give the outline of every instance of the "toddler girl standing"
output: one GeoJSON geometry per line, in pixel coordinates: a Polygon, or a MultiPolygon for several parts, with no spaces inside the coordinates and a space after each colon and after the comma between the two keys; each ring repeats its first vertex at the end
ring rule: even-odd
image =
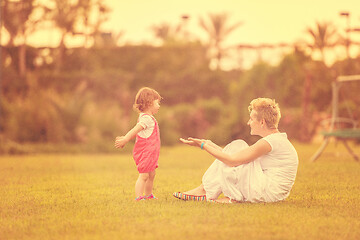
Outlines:
{"type": "Polygon", "coordinates": [[[158,124],[153,115],[157,113],[160,107],[161,96],[155,90],[145,87],[139,90],[135,99],[134,107],[139,113],[138,123],[124,136],[116,137],[115,144],[115,148],[123,148],[125,144],[136,136],[136,139],[133,151],[133,157],[136,164],[139,175],[135,185],[135,193],[137,201],[145,199],[155,199],[153,192],[153,184],[155,176],[155,170],[158,166],[158,161],[160,149],[160,134],[158,124]]]}

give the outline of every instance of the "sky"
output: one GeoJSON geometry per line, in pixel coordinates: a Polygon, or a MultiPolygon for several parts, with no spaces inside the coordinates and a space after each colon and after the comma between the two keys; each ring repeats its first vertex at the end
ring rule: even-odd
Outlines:
{"type": "MultiPolygon", "coordinates": [[[[150,43],[154,42],[154,36],[150,29],[154,25],[158,25],[165,22],[175,25],[181,23],[181,16],[185,14],[190,17],[187,24],[188,31],[205,42],[207,40],[205,32],[199,26],[199,17],[205,17],[210,13],[226,13],[230,16],[229,21],[230,25],[241,21],[241,26],[231,33],[225,43],[225,45],[230,46],[241,44],[267,44],[292,43],[306,39],[307,35],[305,32],[308,27],[315,27],[316,22],[331,22],[342,34],[347,26],[347,20],[345,16],[340,16],[340,12],[349,12],[350,28],[360,27],[360,0],[270,0],[192,0],[133,0],[129,1],[113,0],[104,0],[112,10],[109,21],[103,25],[104,29],[115,32],[125,31],[122,40],[125,43],[141,43],[145,42],[150,43]]],[[[328,56],[330,62],[339,55],[345,54],[344,49],[340,49],[334,56],[328,56]]],[[[360,41],[360,32],[351,33],[352,38],[360,41]]],[[[252,58],[256,58],[256,53],[253,53],[252,58]]],[[[353,54],[357,54],[354,49],[353,54]]]]}
{"type": "Polygon", "coordinates": [[[338,12],[345,11],[350,11],[350,16],[351,24],[360,26],[360,0],[285,0],[245,0],[163,0],[133,0],[125,2],[120,0],[104,0],[112,10],[110,20],[104,25],[105,29],[117,31],[124,30],[126,39],[130,41],[137,42],[151,39],[152,35],[151,31],[149,30],[150,26],[162,23],[162,22],[179,23],[183,14],[189,15],[189,28],[195,31],[200,35],[201,31],[198,25],[198,17],[206,17],[208,13],[229,13],[231,23],[242,22],[242,26],[232,33],[229,43],[236,43],[240,42],[249,43],[268,43],[291,42],[301,38],[307,26],[314,26],[316,21],[330,21],[340,28],[346,28],[346,19],[340,16],[338,12]]]}
{"type": "MultiPolygon", "coordinates": [[[[350,28],[360,28],[360,0],[263,0],[159,0],[104,0],[111,10],[108,21],[102,27],[104,31],[116,33],[124,32],[120,42],[133,44],[154,43],[154,34],[150,31],[151,26],[167,23],[174,25],[181,23],[181,16],[185,14],[190,17],[187,23],[187,29],[193,36],[206,41],[206,36],[204,32],[199,26],[199,17],[205,17],[210,13],[226,13],[230,16],[229,23],[234,24],[241,21],[241,26],[231,33],[224,44],[228,46],[243,44],[262,44],[293,43],[306,38],[305,28],[314,27],[316,22],[331,22],[342,34],[347,26],[347,18],[338,14],[343,11],[349,12],[350,28]]],[[[54,33],[44,37],[38,34],[29,39],[29,44],[40,45],[50,42],[54,45],[58,45],[59,39],[54,33]]],[[[351,33],[352,39],[360,41],[360,32],[351,33]]]]}

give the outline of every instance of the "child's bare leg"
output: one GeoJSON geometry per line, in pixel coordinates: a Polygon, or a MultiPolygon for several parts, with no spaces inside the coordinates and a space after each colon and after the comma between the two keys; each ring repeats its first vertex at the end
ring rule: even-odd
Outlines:
{"type": "Polygon", "coordinates": [[[142,196],[144,192],[146,183],[149,178],[149,173],[140,173],[135,185],[135,192],[136,198],[142,196]]]}
{"type": "Polygon", "coordinates": [[[203,184],[199,184],[201,185],[196,188],[185,192],[184,193],[186,194],[198,196],[201,196],[206,194],[206,191],[204,189],[203,184]]]}
{"type": "Polygon", "coordinates": [[[150,196],[148,195],[152,194],[153,190],[153,186],[154,180],[156,174],[155,170],[151,172],[149,172],[149,177],[146,182],[145,185],[145,196],[150,196]]]}

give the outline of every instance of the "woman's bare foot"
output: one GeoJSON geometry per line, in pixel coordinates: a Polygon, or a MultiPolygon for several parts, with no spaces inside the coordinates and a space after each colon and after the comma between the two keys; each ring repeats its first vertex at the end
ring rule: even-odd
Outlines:
{"type": "Polygon", "coordinates": [[[184,192],[183,193],[185,194],[197,196],[201,196],[206,195],[206,193],[202,184],[201,185],[194,189],[184,192]]]}
{"type": "Polygon", "coordinates": [[[220,199],[215,200],[215,202],[220,203],[237,203],[239,202],[233,199],[227,198],[229,197],[225,197],[220,199]]]}

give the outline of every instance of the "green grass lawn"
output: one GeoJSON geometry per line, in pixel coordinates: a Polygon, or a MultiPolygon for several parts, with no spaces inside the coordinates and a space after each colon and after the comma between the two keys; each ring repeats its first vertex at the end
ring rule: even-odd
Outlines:
{"type": "MultiPolygon", "coordinates": [[[[289,198],[283,202],[267,204],[221,204],[202,202],[185,202],[172,197],[173,191],[184,191],[200,185],[202,175],[214,159],[201,150],[185,146],[162,148],[159,168],[156,176],[154,193],[160,199],[138,202],[134,202],[134,185],[138,174],[130,154],[107,155],[41,155],[19,156],[0,156],[0,239],[162,239],[360,239],[360,163],[354,161],[341,145],[329,147],[317,162],[311,164],[308,159],[318,146],[296,144],[300,159],[297,179],[289,198]]],[[[356,152],[360,154],[358,146],[356,152]]]]}

